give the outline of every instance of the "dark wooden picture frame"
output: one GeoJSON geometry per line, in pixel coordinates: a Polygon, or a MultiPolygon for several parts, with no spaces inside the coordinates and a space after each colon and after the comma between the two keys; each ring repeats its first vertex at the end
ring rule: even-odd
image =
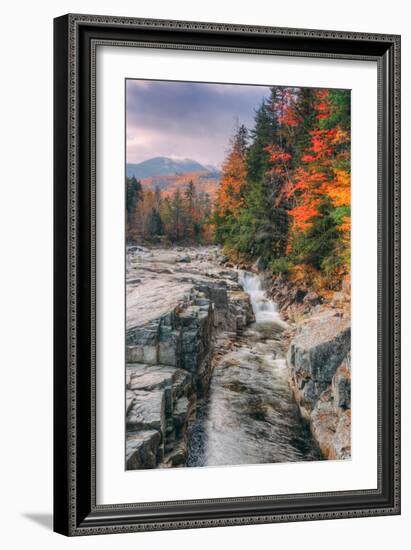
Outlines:
{"type": "Polygon", "coordinates": [[[65,535],[81,535],[323,519],[400,514],[400,177],[400,36],[388,35],[248,26],[69,14],[54,20],[54,229],[55,249],[54,418],[54,530],[65,535]],[[96,49],[99,44],[245,53],[375,61],[378,68],[378,214],[378,489],[303,494],[113,505],[96,505],[96,391],[95,335],[96,307],[95,281],[96,277],[95,251],[96,247],[95,112],[96,49]]]}

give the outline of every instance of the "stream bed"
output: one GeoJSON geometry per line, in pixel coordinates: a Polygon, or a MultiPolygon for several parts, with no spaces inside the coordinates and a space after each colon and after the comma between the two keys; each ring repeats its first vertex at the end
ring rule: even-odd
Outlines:
{"type": "Polygon", "coordinates": [[[207,398],[198,406],[196,418],[189,429],[187,466],[193,467],[321,460],[322,455],[310,432],[309,424],[302,418],[288,383],[288,374],[280,335],[287,326],[281,318],[275,303],[267,297],[260,277],[254,273],[240,272],[239,281],[245,292],[249,294],[256,322],[248,326],[238,338],[233,349],[219,359],[214,369],[207,398]]]}

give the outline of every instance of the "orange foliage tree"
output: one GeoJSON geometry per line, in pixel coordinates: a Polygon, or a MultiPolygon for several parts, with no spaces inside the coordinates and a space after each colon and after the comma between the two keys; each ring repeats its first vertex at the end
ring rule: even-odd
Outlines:
{"type": "Polygon", "coordinates": [[[242,205],[244,201],[242,194],[242,190],[246,180],[247,171],[245,162],[247,146],[247,131],[244,125],[239,127],[231,141],[231,147],[223,164],[219,188],[217,192],[216,204],[217,214],[224,217],[227,213],[235,213],[242,205]]]}
{"type": "MultiPolygon", "coordinates": [[[[317,240],[323,239],[318,228],[320,224],[324,236],[327,230],[330,237],[330,249],[341,258],[347,270],[349,261],[350,225],[350,133],[346,117],[341,116],[341,96],[326,90],[315,90],[314,99],[315,123],[309,132],[310,140],[309,145],[303,153],[298,164],[293,171],[290,184],[284,189],[292,205],[289,214],[292,218],[292,233],[299,235],[314,235],[317,240]],[[341,237],[335,237],[334,227],[341,237]]],[[[332,255],[329,250],[328,264],[332,265],[332,255]]]]}

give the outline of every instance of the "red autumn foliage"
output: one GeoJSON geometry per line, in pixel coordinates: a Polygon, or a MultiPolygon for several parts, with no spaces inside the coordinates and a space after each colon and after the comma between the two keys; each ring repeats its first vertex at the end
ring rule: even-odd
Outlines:
{"type": "MultiPolygon", "coordinates": [[[[311,227],[312,221],[315,217],[320,215],[318,209],[322,201],[327,196],[335,207],[350,205],[350,175],[348,171],[340,166],[342,161],[347,158],[349,153],[346,146],[349,142],[349,134],[337,126],[328,129],[324,129],[320,127],[310,131],[310,145],[300,159],[304,165],[293,172],[293,185],[287,189],[287,196],[294,199],[295,205],[289,213],[293,217],[295,228],[301,231],[305,231],[311,227]]],[[[315,100],[316,119],[319,121],[329,119],[331,112],[328,90],[317,90],[315,100]]],[[[349,219],[345,217],[340,227],[343,232],[349,230],[349,219]]]]}
{"type": "Polygon", "coordinates": [[[277,119],[279,123],[283,125],[292,127],[297,126],[302,123],[302,117],[298,112],[296,108],[295,94],[292,88],[285,88],[280,96],[277,100],[274,105],[275,109],[278,111],[278,115],[277,119]]]}

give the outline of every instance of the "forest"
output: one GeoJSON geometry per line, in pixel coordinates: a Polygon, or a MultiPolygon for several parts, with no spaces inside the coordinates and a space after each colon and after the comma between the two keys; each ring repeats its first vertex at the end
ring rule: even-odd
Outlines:
{"type": "Polygon", "coordinates": [[[127,239],[131,243],[144,241],[153,242],[186,243],[209,243],[213,241],[212,228],[212,202],[209,194],[205,192],[197,192],[194,182],[191,179],[181,191],[178,187],[170,194],[165,194],[157,187],[154,191],[150,189],[144,189],[140,182],[134,177],[126,178],[127,239]]]}
{"type": "Polygon", "coordinates": [[[144,241],[178,243],[220,243],[224,248],[224,252],[235,261],[245,263],[258,258],[273,273],[285,278],[311,278],[322,286],[334,287],[350,271],[350,90],[272,87],[269,96],[256,108],[253,129],[238,124],[231,138],[221,170],[219,187],[214,195],[198,191],[193,181],[169,194],[145,188],[134,178],[126,178],[127,237],[129,242],[144,241]]]}

